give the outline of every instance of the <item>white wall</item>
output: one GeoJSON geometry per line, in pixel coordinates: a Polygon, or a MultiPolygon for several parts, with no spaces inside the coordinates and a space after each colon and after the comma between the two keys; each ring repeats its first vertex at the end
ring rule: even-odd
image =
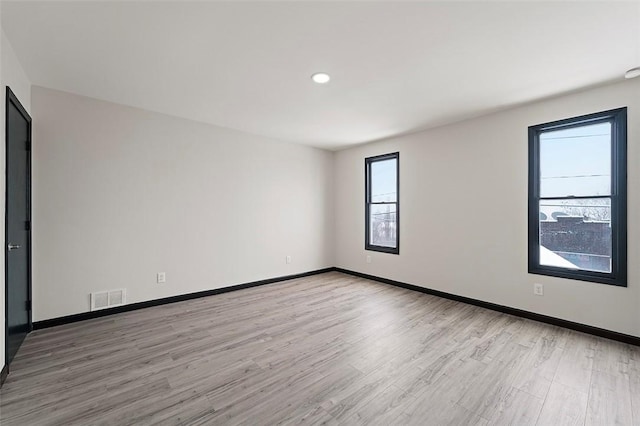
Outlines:
{"type": "MultiPolygon", "coordinates": [[[[5,129],[5,108],[6,86],[10,87],[27,111],[30,112],[31,88],[31,84],[23,69],[16,57],[12,47],[5,35],[0,28],[0,86],[1,90],[0,109],[0,132],[3,141],[0,145],[0,163],[3,171],[0,174],[0,188],[3,188],[0,205],[0,217],[4,217],[5,211],[5,174],[4,170],[5,166],[5,145],[4,141],[5,129]]],[[[4,256],[0,256],[0,279],[2,291],[0,291],[0,329],[4,335],[5,325],[5,289],[4,256]]],[[[5,357],[5,342],[4,337],[0,339],[0,368],[4,367],[5,357]]],[[[1,222],[1,240],[4,241],[4,219],[1,222]]]]}
{"type": "Polygon", "coordinates": [[[469,121],[337,152],[335,156],[335,232],[336,266],[429,288],[522,309],[633,335],[640,336],[640,225],[637,220],[640,213],[640,78],[552,99],[469,121]],[[629,282],[627,288],[527,274],[527,232],[528,126],[628,105],[628,230],[629,282]],[[400,151],[400,256],[364,251],[364,157],[400,151]],[[544,297],[533,296],[533,283],[544,283],[544,297]],[[366,254],[371,254],[372,264],[365,263],[366,254]]]}
{"type": "Polygon", "coordinates": [[[333,266],[333,211],[332,196],[333,154],[323,150],[279,142],[226,129],[34,86],[32,93],[34,128],[33,158],[34,164],[33,187],[34,321],[89,311],[89,292],[126,287],[130,303],[210,289],[333,266]],[[156,273],[161,271],[167,274],[166,284],[156,284],[156,273]],[[292,264],[285,264],[286,255],[292,255],[292,264]]]}
{"type": "Polygon", "coordinates": [[[34,321],[88,311],[90,292],[125,287],[131,303],[327,267],[336,266],[625,333],[640,336],[640,228],[634,220],[640,209],[637,181],[640,177],[640,79],[593,89],[432,130],[331,153],[38,87],[32,89],[34,125],[34,321]],[[629,106],[629,286],[625,288],[527,274],[527,126],[622,106],[629,106]],[[401,160],[401,252],[399,256],[364,251],[364,157],[400,150],[401,160]],[[545,283],[545,296],[533,296],[533,282],[545,283]],[[167,284],[155,284],[155,273],[167,272],[167,284]],[[291,266],[284,263],[286,254],[294,257],[291,266]],[[372,255],[373,263],[365,264],[366,253],[372,255]]]}
{"type": "MultiPolygon", "coordinates": [[[[1,76],[2,80],[2,103],[4,109],[5,93],[5,86],[9,86],[15,94],[27,111],[30,112],[31,98],[31,83],[17,58],[11,45],[3,31],[1,37],[1,49],[2,63],[1,61],[2,72],[1,76]]],[[[1,119],[4,120],[4,114],[1,119]]]]}

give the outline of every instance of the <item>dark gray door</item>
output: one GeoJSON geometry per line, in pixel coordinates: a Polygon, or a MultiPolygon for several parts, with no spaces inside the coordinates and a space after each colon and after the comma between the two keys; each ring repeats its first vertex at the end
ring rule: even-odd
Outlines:
{"type": "Polygon", "coordinates": [[[31,233],[30,201],[31,119],[11,90],[7,86],[6,111],[6,237],[5,241],[6,291],[6,364],[10,364],[27,334],[31,329],[31,261],[30,257],[31,233]]]}

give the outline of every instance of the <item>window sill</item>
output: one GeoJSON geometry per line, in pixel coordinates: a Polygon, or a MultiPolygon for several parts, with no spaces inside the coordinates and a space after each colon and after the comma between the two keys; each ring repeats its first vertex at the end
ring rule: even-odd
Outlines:
{"type": "Polygon", "coordinates": [[[561,268],[557,268],[541,266],[529,267],[528,273],[532,274],[548,276],[559,278],[569,279],[623,287],[627,287],[627,282],[626,277],[617,277],[612,274],[601,273],[582,270],[576,271],[568,270],[561,268]]]}
{"type": "Polygon", "coordinates": [[[380,253],[394,254],[399,255],[399,248],[395,248],[389,247],[380,246],[366,245],[365,250],[369,251],[382,252],[380,253]]]}

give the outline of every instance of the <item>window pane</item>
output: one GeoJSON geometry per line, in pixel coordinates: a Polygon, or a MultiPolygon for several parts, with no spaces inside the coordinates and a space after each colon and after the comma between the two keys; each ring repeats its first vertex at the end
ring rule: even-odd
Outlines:
{"type": "Polygon", "coordinates": [[[611,199],[569,199],[547,200],[540,201],[540,217],[539,221],[540,239],[540,264],[544,265],[611,273],[612,240],[611,223],[611,199]]]}
{"type": "Polygon", "coordinates": [[[611,195],[611,123],[607,122],[561,130],[544,132],[540,136],[540,197],[549,197],[611,195]]]}
{"type": "Polygon", "coordinates": [[[397,248],[397,227],[396,204],[388,204],[380,205],[372,204],[370,207],[370,244],[378,246],[397,248]]]}
{"type": "Polygon", "coordinates": [[[397,163],[396,159],[388,159],[390,160],[376,161],[371,163],[371,202],[397,202],[396,186],[397,174],[397,163]]]}

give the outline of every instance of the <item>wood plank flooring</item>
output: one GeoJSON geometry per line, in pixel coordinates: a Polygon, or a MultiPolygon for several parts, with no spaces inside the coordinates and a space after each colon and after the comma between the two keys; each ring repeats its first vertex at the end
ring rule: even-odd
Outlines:
{"type": "Polygon", "coordinates": [[[37,331],[28,336],[0,393],[0,424],[5,425],[210,425],[223,424],[272,425],[276,424],[425,425],[640,425],[640,348],[431,296],[334,272],[37,331]]]}

